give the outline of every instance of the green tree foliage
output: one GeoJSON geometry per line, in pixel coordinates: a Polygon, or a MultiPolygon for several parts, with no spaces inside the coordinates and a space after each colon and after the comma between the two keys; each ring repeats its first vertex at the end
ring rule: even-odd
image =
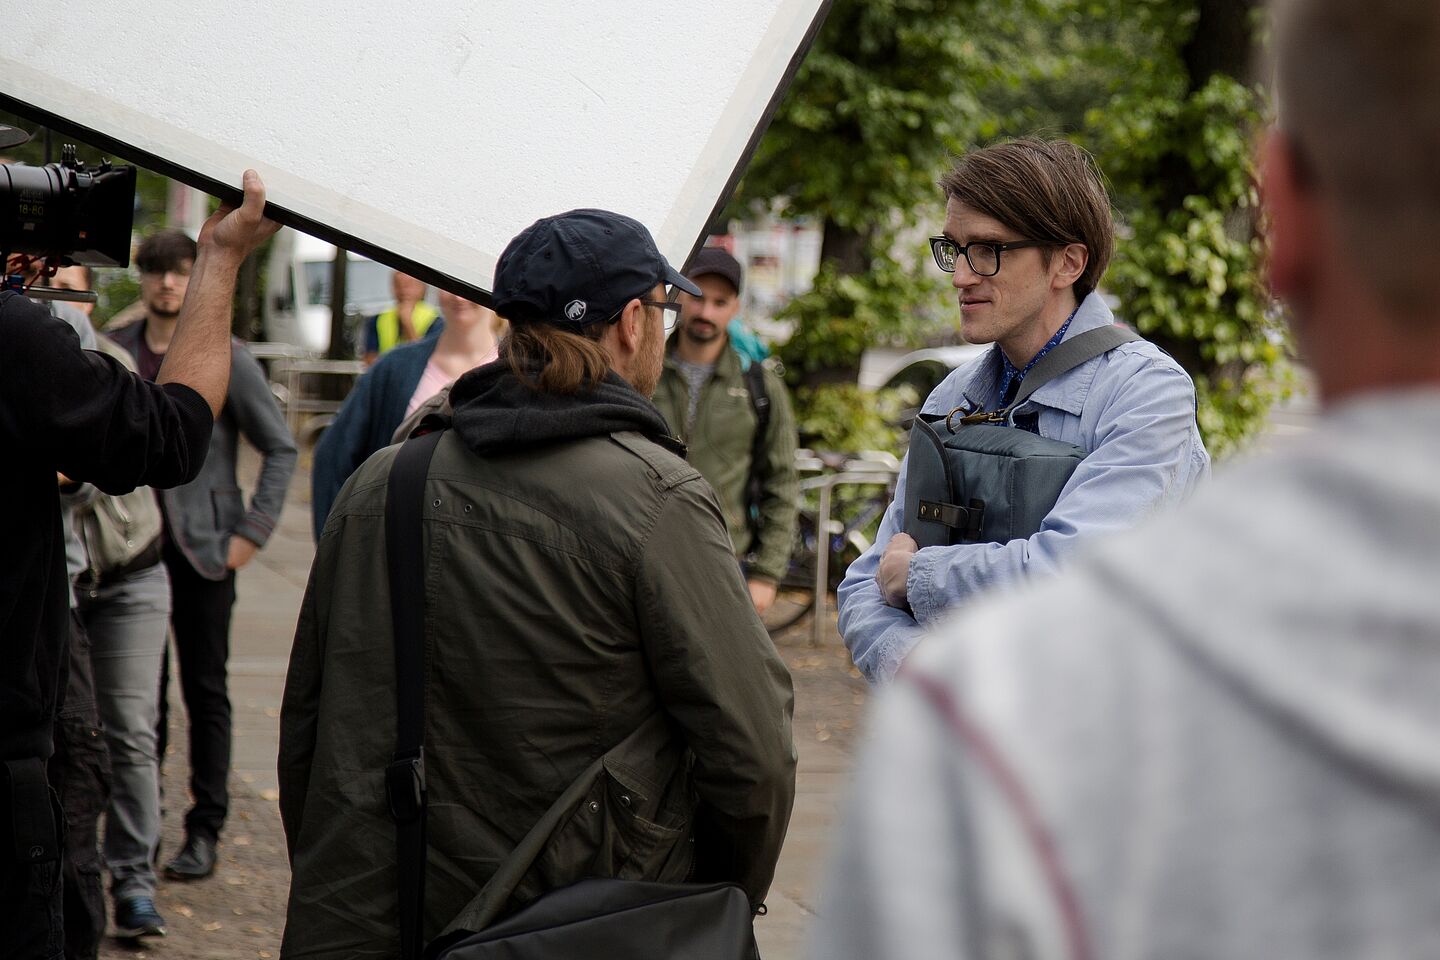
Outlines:
{"type": "Polygon", "coordinates": [[[730,212],[741,215],[754,204],[778,207],[783,215],[812,217],[823,223],[822,270],[812,291],[789,304],[783,316],[796,322],[797,334],[781,352],[794,379],[802,383],[854,380],[864,347],[909,332],[935,313],[935,283],[892,254],[897,233],[916,222],[916,211],[936,198],[935,181],[948,156],[964,139],[965,124],[979,109],[960,78],[973,45],[964,27],[971,0],[837,0],[746,174],[730,212]]]}
{"type": "MultiPolygon", "coordinates": [[[[780,351],[795,383],[813,385],[852,378],[867,345],[913,336],[928,323],[958,321],[935,280],[894,252],[896,234],[939,208],[934,184],[951,154],[997,139],[1033,134],[1070,137],[1093,151],[1108,179],[1123,224],[1117,254],[1104,286],[1121,300],[1121,316],[1172,353],[1196,377],[1202,428],[1213,451],[1222,455],[1256,432],[1272,402],[1291,384],[1284,330],[1262,287],[1250,140],[1267,105],[1248,68],[1257,28],[1256,0],[838,0],[743,182],[734,211],[779,199],[782,212],[813,216],[825,223],[822,269],[812,292],[793,301],[783,314],[796,322],[796,334],[780,351]]],[[[835,423],[835,397],[809,395],[835,423]]]]}

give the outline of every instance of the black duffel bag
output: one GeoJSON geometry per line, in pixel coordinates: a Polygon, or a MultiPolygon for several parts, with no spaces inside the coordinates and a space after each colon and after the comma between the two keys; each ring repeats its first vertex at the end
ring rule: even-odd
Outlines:
{"type": "MultiPolygon", "coordinates": [[[[612,956],[629,960],[758,960],[751,905],[743,888],[731,883],[695,884],[592,878],[547,892],[507,918],[493,923],[555,825],[572,817],[603,770],[604,757],[598,758],[557,799],[459,916],[479,929],[450,929],[425,949],[421,927],[427,855],[423,680],[423,623],[424,571],[422,509],[428,465],[443,431],[407,439],[395,457],[388,483],[385,519],[397,688],[397,750],[385,773],[387,800],[396,828],[400,939],[402,960],[417,960],[422,955],[433,960],[572,960],[612,956]]],[[[663,715],[655,714],[630,736],[641,737],[650,725],[666,722],[663,715]]]]}
{"type": "Polygon", "coordinates": [[[433,956],[447,960],[514,960],[612,957],[627,960],[751,960],[756,957],[750,904],[743,890],[734,884],[677,884],[595,878],[581,881],[546,894],[512,916],[484,930],[451,942],[433,956]]]}
{"type": "Polygon", "coordinates": [[[1086,451],[1077,445],[1043,437],[1013,425],[1014,411],[1041,386],[1120,345],[1143,338],[1117,323],[1082,333],[1057,345],[1030,370],[1009,407],[990,413],[966,413],[958,408],[947,415],[920,415],[913,425],[909,447],[902,529],[923,548],[963,543],[1002,543],[1030,537],[1039,530],[1086,451]]]}

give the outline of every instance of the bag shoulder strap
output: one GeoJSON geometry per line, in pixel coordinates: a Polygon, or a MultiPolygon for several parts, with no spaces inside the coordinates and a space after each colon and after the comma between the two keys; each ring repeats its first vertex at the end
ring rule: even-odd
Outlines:
{"type": "Polygon", "coordinates": [[[752,360],[743,372],[747,385],[753,410],[757,419],[757,436],[762,436],[768,427],[770,412],[770,400],[767,385],[765,381],[763,362],[752,360]]]}
{"type": "Polygon", "coordinates": [[[385,772],[386,797],[396,830],[401,955],[404,960],[416,960],[420,957],[426,862],[426,788],[423,737],[424,719],[424,605],[425,571],[422,522],[425,487],[430,462],[443,430],[404,441],[391,465],[386,494],[385,529],[395,663],[397,714],[396,750],[385,772]]]}
{"type": "Polygon", "coordinates": [[[1143,340],[1139,334],[1119,324],[1111,324],[1085,332],[1062,342],[1045,355],[1025,377],[1013,402],[1004,411],[1015,409],[1041,387],[1073,369],[1123,344],[1143,340]]]}
{"type": "Polygon", "coordinates": [[[482,888],[451,921],[431,945],[431,950],[443,956],[442,946],[468,933],[483,930],[502,916],[532,867],[544,852],[553,835],[568,821],[602,774],[607,758],[633,752],[637,744],[644,744],[652,738],[666,735],[669,721],[663,710],[656,710],[623,740],[594,760],[562,791],[505,858],[482,888]]]}
{"type": "Polygon", "coordinates": [[[743,371],[756,420],[756,429],[752,439],[750,471],[747,480],[747,520],[751,529],[752,537],[758,536],[759,528],[758,510],[762,486],[758,473],[758,466],[765,454],[771,410],[771,401],[765,380],[763,364],[759,361],[752,361],[743,371]]]}

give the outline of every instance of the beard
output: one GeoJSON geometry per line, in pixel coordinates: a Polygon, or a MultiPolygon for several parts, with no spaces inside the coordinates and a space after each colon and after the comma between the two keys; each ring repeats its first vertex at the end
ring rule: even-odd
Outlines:
{"type": "Polygon", "coordinates": [[[693,318],[683,322],[681,329],[681,335],[690,342],[698,344],[712,343],[724,333],[724,328],[710,321],[698,321],[693,318]]]}

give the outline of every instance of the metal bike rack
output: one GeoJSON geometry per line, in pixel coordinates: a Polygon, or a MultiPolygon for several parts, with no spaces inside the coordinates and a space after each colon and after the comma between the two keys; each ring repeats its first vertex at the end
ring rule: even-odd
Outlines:
{"type": "Polygon", "coordinates": [[[819,490],[819,503],[817,513],[817,536],[815,594],[815,605],[812,615],[812,629],[811,646],[818,646],[823,643],[828,597],[828,571],[830,559],[831,508],[834,488],[843,485],[864,485],[887,484],[898,475],[899,466],[894,457],[887,454],[884,459],[849,459],[841,471],[806,479],[801,482],[801,490],[819,490]]]}

